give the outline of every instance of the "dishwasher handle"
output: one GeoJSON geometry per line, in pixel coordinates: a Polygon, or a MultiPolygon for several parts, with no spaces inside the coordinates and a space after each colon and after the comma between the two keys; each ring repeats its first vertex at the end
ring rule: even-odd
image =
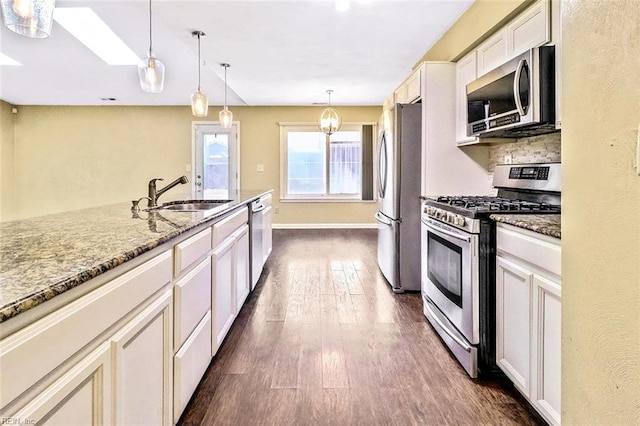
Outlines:
{"type": "Polygon", "coordinates": [[[262,203],[258,204],[254,204],[256,203],[252,204],[252,210],[251,208],[252,213],[257,213],[262,211],[266,209],[266,205],[265,207],[262,203]]]}

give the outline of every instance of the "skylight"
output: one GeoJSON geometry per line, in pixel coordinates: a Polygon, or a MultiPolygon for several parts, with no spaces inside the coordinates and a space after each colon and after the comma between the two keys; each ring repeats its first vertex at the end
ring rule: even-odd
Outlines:
{"type": "Polygon", "coordinates": [[[20,66],[21,64],[13,59],[7,56],[0,52],[0,66],[20,66]]]}
{"type": "Polygon", "coordinates": [[[123,42],[91,8],[85,7],[56,7],[54,11],[54,20],[64,28],[109,65],[137,65],[140,61],[139,57],[123,42]]]}

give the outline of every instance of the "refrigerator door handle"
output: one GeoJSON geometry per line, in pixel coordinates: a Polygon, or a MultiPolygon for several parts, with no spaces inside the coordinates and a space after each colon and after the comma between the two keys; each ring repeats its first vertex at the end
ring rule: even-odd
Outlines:
{"type": "Polygon", "coordinates": [[[387,171],[388,167],[387,164],[386,141],[385,133],[383,131],[381,138],[379,146],[378,159],[378,192],[379,198],[384,198],[386,190],[387,175],[387,171]],[[384,162],[383,159],[383,154],[384,156],[384,162]]]}
{"type": "Polygon", "coordinates": [[[376,220],[380,223],[388,226],[392,226],[392,221],[383,216],[380,212],[376,212],[375,217],[376,220]]]}

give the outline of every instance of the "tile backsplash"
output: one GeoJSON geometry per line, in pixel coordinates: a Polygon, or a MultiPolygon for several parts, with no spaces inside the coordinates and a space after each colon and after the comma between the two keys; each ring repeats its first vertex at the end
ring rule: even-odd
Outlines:
{"type": "Polygon", "coordinates": [[[511,143],[502,143],[489,146],[489,172],[493,174],[496,164],[507,163],[510,155],[511,163],[528,163],[557,162],[561,162],[561,131],[555,133],[518,139],[511,143]]]}

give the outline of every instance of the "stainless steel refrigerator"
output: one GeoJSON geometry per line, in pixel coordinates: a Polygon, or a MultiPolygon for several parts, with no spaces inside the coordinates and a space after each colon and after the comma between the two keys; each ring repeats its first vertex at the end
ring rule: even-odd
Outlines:
{"type": "Polygon", "coordinates": [[[378,265],[395,293],[420,290],[420,230],[421,150],[421,104],[396,104],[392,112],[390,122],[380,133],[377,158],[378,196],[378,210],[375,216],[378,223],[378,265]]]}

